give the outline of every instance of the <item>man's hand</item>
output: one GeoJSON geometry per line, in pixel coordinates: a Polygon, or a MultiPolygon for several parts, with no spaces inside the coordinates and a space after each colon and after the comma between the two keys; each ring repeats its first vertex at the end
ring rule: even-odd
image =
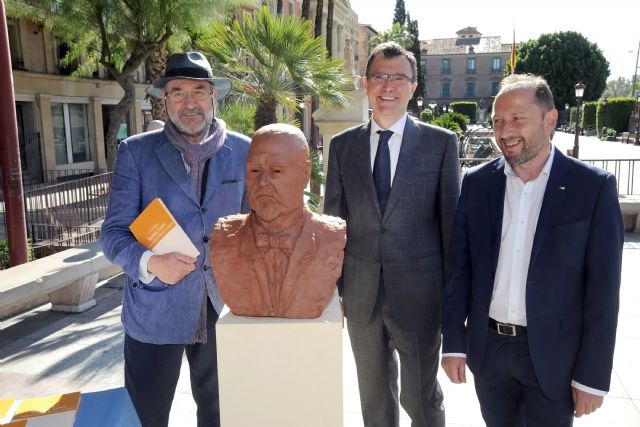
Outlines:
{"type": "Polygon", "coordinates": [[[166,253],[168,254],[156,255],[150,256],[147,266],[147,270],[154,275],[160,280],[166,284],[170,285],[174,285],[188,274],[195,270],[195,263],[196,259],[186,255],[176,252],[166,253]]]}
{"type": "Polygon", "coordinates": [[[448,356],[442,358],[441,365],[447,375],[452,382],[457,384],[462,383],[466,383],[466,359],[462,357],[454,357],[448,356]]]}
{"type": "Polygon", "coordinates": [[[583,415],[588,415],[596,411],[602,405],[604,397],[602,396],[594,395],[584,391],[574,388],[572,388],[572,392],[575,410],[575,417],[579,417],[583,415]]]}

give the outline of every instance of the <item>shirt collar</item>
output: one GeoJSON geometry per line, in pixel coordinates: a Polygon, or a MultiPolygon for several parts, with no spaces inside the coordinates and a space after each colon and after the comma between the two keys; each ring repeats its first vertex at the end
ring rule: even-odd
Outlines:
{"type": "MultiPolygon", "coordinates": [[[[541,171],[543,173],[548,176],[550,173],[554,157],[555,151],[553,144],[550,144],[550,154],[546,162],[541,171]]],[[[504,171],[505,175],[512,177],[517,176],[513,170],[513,169],[505,157],[505,164],[504,171]]]]}
{"type": "Polygon", "coordinates": [[[407,119],[407,114],[405,113],[400,119],[387,129],[382,128],[372,117],[371,122],[371,135],[376,134],[380,130],[389,130],[396,134],[402,136],[403,134],[407,119]]]}

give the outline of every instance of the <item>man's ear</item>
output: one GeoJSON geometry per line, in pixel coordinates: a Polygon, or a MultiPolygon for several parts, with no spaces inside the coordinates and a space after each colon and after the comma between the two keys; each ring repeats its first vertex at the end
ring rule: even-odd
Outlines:
{"type": "Polygon", "coordinates": [[[307,160],[305,163],[305,188],[308,183],[309,183],[312,169],[312,165],[310,160],[307,160]]]}

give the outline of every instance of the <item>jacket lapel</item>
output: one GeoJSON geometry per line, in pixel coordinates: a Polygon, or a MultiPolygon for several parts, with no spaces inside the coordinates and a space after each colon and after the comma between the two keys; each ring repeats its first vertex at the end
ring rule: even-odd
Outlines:
{"type": "Polygon", "coordinates": [[[223,145],[211,158],[207,163],[208,167],[207,180],[205,190],[205,194],[203,198],[203,205],[214,195],[216,190],[220,186],[227,166],[230,158],[231,150],[227,145],[223,145]]]}
{"type": "Polygon", "coordinates": [[[533,265],[544,241],[547,235],[554,224],[554,219],[557,218],[557,212],[561,211],[561,207],[564,203],[567,195],[567,191],[571,191],[570,185],[567,184],[567,174],[570,164],[565,155],[555,148],[554,157],[551,170],[547,184],[537,224],[532,248],[530,266],[533,265]]]}
{"type": "Polygon", "coordinates": [[[156,147],[156,153],[163,167],[167,173],[179,187],[194,203],[199,204],[195,191],[192,185],[191,180],[186,170],[185,164],[179,151],[174,147],[173,147],[164,134],[161,134],[160,139],[161,143],[156,147]]]}
{"type": "Polygon", "coordinates": [[[391,212],[394,206],[398,201],[411,177],[416,159],[417,159],[422,137],[419,127],[410,117],[407,117],[402,140],[398,161],[396,168],[388,201],[386,206],[385,213],[391,212]]]}
{"type": "Polygon", "coordinates": [[[504,202],[506,182],[506,177],[504,172],[505,160],[502,156],[494,165],[488,183],[489,188],[487,189],[488,199],[486,206],[487,212],[486,217],[491,219],[489,231],[490,230],[493,272],[497,269],[498,260],[501,242],[502,227],[504,208],[504,202]]]}
{"type": "Polygon", "coordinates": [[[382,217],[379,206],[375,189],[371,167],[371,161],[370,134],[371,122],[360,127],[354,140],[352,143],[353,145],[351,160],[353,174],[350,178],[360,181],[371,202],[374,206],[380,217],[382,217]]]}

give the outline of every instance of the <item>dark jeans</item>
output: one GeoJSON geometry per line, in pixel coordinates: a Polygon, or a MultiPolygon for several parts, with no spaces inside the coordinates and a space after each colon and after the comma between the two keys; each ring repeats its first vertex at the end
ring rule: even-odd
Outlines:
{"type": "Polygon", "coordinates": [[[209,300],[207,315],[207,344],[173,344],[161,345],[142,343],[125,334],[124,354],[125,358],[125,384],[143,427],[164,427],[168,425],[169,415],[180,372],[183,352],[185,351],[189,365],[192,394],[197,406],[198,427],[216,427],[220,425],[218,391],[216,342],[215,325],[218,317],[209,300]]]}

